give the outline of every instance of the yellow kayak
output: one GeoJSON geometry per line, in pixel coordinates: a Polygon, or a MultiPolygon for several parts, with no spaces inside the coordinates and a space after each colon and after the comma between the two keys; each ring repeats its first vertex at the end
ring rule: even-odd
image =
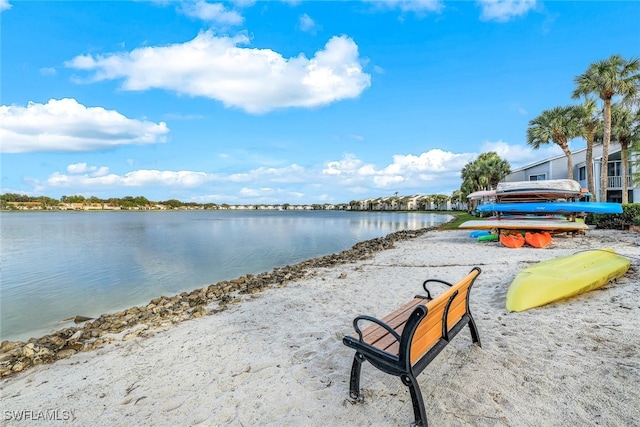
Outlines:
{"type": "Polygon", "coordinates": [[[521,311],[547,304],[551,302],[567,298],[602,287],[611,281],[624,276],[630,265],[630,260],[616,254],[611,248],[606,249],[590,250],[537,263],[519,273],[513,281],[507,293],[506,302],[506,308],[510,311],[521,311]]]}

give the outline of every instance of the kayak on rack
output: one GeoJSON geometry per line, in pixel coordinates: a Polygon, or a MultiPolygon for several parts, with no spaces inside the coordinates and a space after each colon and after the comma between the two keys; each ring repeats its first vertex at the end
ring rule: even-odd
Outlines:
{"type": "Polygon", "coordinates": [[[557,179],[555,180],[523,181],[498,183],[496,190],[496,199],[500,202],[546,201],[562,199],[570,200],[580,198],[582,194],[582,189],[580,185],[577,181],[570,179],[557,179]]]}
{"type": "Polygon", "coordinates": [[[571,232],[584,231],[589,229],[588,225],[581,221],[573,221],[558,219],[547,219],[543,220],[537,219],[503,219],[499,220],[473,220],[467,221],[459,225],[458,228],[463,229],[488,230],[534,230],[540,230],[558,232],[571,232]]]}
{"type": "Polygon", "coordinates": [[[509,203],[499,203],[481,204],[475,209],[479,212],[514,213],[531,214],[566,214],[588,213],[605,214],[619,214],[623,212],[621,204],[608,202],[513,202],[509,203]]]}

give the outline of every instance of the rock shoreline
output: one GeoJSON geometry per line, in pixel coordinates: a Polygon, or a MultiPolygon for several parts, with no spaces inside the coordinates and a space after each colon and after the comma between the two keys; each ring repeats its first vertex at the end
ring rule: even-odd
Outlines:
{"type": "Polygon", "coordinates": [[[140,336],[144,336],[149,330],[169,326],[186,320],[220,312],[229,304],[240,301],[236,294],[248,294],[257,293],[269,288],[284,286],[289,282],[299,280],[312,275],[312,269],[351,263],[370,258],[376,253],[394,247],[394,242],[415,238],[433,230],[435,227],[416,230],[405,230],[392,233],[386,236],[357,243],[350,249],[337,253],[315,258],[255,275],[249,274],[233,280],[219,282],[206,287],[168,297],[164,296],[152,299],[146,306],[133,307],[114,313],[104,314],[95,319],[76,317],[84,325],[77,327],[65,328],[39,338],[32,338],[27,341],[3,341],[0,345],[0,378],[4,378],[40,364],[53,363],[58,360],[67,358],[79,352],[91,351],[118,340],[124,341],[140,336]],[[214,302],[218,302],[217,308],[207,307],[214,302]]]}

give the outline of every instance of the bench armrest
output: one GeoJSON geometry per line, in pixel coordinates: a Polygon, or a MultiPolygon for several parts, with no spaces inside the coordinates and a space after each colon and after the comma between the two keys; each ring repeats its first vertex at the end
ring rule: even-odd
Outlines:
{"type": "Polygon", "coordinates": [[[401,341],[401,336],[392,328],[384,322],[376,318],[370,316],[362,315],[355,318],[353,322],[354,328],[359,337],[359,341],[364,343],[363,339],[362,332],[358,324],[359,320],[364,320],[369,321],[378,325],[382,327],[395,337],[394,338],[399,342],[401,341]]]}
{"type": "Polygon", "coordinates": [[[444,284],[450,287],[454,285],[446,281],[437,279],[428,279],[423,282],[423,288],[427,293],[429,299],[432,299],[431,296],[430,292],[427,287],[427,283],[431,282],[435,282],[444,284]]]}

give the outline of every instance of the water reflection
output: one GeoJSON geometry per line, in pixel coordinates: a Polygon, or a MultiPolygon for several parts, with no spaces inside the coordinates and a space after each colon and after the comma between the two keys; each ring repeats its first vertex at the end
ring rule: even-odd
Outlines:
{"type": "Polygon", "coordinates": [[[0,257],[2,261],[2,279],[0,283],[0,339],[26,339],[32,335],[42,335],[60,327],[59,320],[79,314],[94,317],[103,313],[143,304],[160,295],[169,295],[238,277],[248,273],[255,274],[308,259],[348,249],[356,243],[400,230],[431,227],[447,221],[449,216],[417,213],[369,213],[306,211],[196,211],[192,212],[63,212],[1,213],[1,230],[0,257]]]}

